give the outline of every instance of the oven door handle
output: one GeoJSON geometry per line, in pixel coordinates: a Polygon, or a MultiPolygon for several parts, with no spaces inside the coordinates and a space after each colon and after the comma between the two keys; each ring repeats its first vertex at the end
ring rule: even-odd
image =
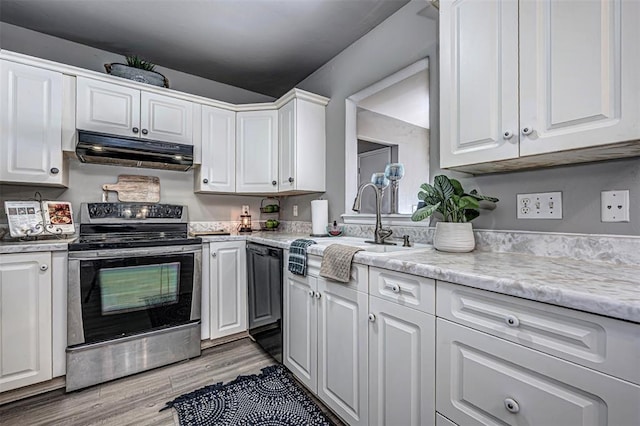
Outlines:
{"type": "Polygon", "coordinates": [[[145,256],[162,255],[181,254],[200,253],[202,249],[201,245],[191,245],[187,246],[173,246],[155,247],[147,249],[140,248],[132,249],[118,249],[96,250],[69,252],[69,259],[90,260],[128,257],[145,256]]]}

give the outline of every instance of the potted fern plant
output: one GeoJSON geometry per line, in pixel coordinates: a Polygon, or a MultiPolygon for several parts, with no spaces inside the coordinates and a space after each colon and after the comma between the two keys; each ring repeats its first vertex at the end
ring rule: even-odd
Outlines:
{"type": "Polygon", "coordinates": [[[126,64],[118,63],[105,64],[106,72],[112,75],[148,84],[169,88],[169,82],[165,76],[155,71],[155,64],[145,60],[136,55],[126,56],[126,64]]]}
{"type": "Polygon", "coordinates": [[[424,202],[424,206],[416,210],[412,216],[412,221],[421,221],[430,217],[435,213],[439,213],[442,217],[442,221],[437,223],[434,238],[434,246],[437,250],[451,252],[469,252],[475,248],[475,241],[471,221],[479,216],[480,202],[486,203],[486,208],[491,209],[499,199],[481,195],[475,190],[466,193],[460,182],[455,179],[451,179],[444,175],[439,175],[434,178],[433,186],[427,183],[422,184],[418,197],[420,201],[424,202]]]}

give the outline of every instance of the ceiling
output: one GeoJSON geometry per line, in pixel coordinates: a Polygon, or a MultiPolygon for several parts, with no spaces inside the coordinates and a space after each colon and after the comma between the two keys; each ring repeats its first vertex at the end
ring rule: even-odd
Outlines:
{"type": "Polygon", "coordinates": [[[119,54],[136,54],[158,65],[275,97],[280,96],[410,1],[407,0],[52,0],[0,0],[0,20],[15,25],[119,54]]]}

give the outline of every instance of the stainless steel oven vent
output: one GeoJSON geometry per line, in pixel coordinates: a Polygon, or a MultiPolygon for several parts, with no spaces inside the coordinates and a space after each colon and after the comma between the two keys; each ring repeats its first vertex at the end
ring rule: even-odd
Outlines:
{"type": "Polygon", "coordinates": [[[193,165],[193,146],[189,145],[119,136],[78,130],[78,142],[76,146],[76,153],[80,161],[87,163],[105,164],[122,166],[147,168],[182,171],[188,171],[193,165]]]}

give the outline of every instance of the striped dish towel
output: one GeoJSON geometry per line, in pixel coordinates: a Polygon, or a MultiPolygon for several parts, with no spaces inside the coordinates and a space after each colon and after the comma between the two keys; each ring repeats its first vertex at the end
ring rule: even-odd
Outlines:
{"type": "Polygon", "coordinates": [[[288,264],[288,270],[293,273],[299,275],[306,276],[307,270],[307,247],[317,242],[307,239],[297,239],[292,242],[290,246],[288,264]]]}

